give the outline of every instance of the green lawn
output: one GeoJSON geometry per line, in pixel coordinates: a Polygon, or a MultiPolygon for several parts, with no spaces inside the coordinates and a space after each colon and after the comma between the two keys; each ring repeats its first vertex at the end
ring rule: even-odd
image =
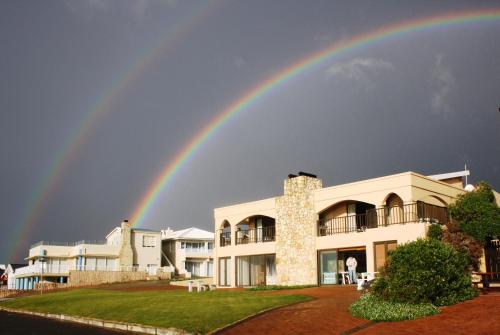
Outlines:
{"type": "Polygon", "coordinates": [[[277,295],[266,292],[232,291],[217,290],[208,292],[164,291],[129,292],[95,289],[80,289],[71,291],[48,294],[41,296],[32,296],[0,302],[1,306],[26,310],[74,315],[109,320],[128,322],[164,327],[173,327],[191,332],[206,333],[266,309],[308,300],[312,298],[301,295],[277,295]]]}

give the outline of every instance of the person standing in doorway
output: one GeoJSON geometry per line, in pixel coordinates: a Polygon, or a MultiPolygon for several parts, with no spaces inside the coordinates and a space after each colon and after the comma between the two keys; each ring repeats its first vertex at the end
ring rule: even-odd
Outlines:
{"type": "Polygon", "coordinates": [[[356,271],[357,263],[356,259],[353,257],[349,257],[346,262],[346,264],[348,268],[349,277],[351,285],[352,284],[356,284],[357,282],[357,275],[356,271]]]}

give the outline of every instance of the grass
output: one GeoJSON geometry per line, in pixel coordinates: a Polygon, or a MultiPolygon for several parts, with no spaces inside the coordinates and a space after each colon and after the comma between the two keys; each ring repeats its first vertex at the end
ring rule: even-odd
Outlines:
{"type": "Polygon", "coordinates": [[[230,291],[221,290],[196,293],[191,293],[184,291],[154,291],[132,292],[116,291],[96,289],[79,289],[70,291],[47,294],[42,296],[31,296],[0,302],[1,306],[17,309],[88,317],[100,319],[135,323],[163,327],[172,327],[196,333],[206,333],[267,309],[309,300],[312,298],[301,295],[269,295],[264,292],[230,291]]]}
{"type": "Polygon", "coordinates": [[[353,316],[368,319],[374,321],[396,321],[411,320],[431,315],[438,314],[441,310],[429,303],[416,304],[391,302],[379,299],[369,293],[364,295],[350,306],[350,311],[353,316]]]}

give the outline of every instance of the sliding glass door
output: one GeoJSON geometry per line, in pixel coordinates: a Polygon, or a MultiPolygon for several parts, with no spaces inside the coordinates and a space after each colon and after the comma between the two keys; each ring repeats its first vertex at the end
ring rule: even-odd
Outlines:
{"type": "Polygon", "coordinates": [[[321,284],[338,284],[338,276],[337,259],[338,261],[337,251],[321,251],[320,254],[320,278],[321,284]]]}

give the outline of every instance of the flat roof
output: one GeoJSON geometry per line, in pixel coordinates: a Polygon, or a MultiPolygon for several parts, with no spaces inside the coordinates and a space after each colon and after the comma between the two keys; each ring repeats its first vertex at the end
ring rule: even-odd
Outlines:
{"type": "Polygon", "coordinates": [[[448,173],[433,175],[426,176],[429,178],[437,180],[442,180],[454,178],[469,176],[470,175],[470,171],[468,170],[463,170],[465,171],[461,171],[448,173]]]}

